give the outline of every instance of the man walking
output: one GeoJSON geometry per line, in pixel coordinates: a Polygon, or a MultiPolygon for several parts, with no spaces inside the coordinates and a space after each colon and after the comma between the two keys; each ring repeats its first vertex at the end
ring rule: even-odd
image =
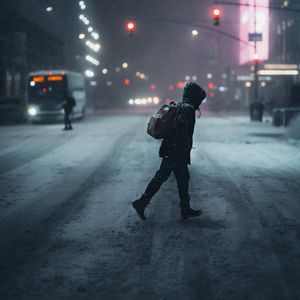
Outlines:
{"type": "Polygon", "coordinates": [[[177,104],[177,110],[173,125],[172,131],[167,138],[163,139],[159,152],[160,157],[162,157],[162,161],[159,169],[148,185],[145,191],[140,198],[133,202],[132,205],[138,215],[142,220],[146,219],[144,212],[151,199],[163,183],[168,179],[172,172],[173,172],[176,178],[180,200],[181,215],[183,219],[199,216],[203,212],[200,210],[195,210],[190,207],[189,184],[190,175],[188,168],[188,164],[190,164],[190,152],[192,148],[194,127],[195,123],[195,111],[199,110],[199,106],[206,97],[206,93],[200,86],[193,82],[186,84],[183,94],[183,100],[177,104]]]}
{"type": "Polygon", "coordinates": [[[74,97],[73,97],[67,93],[66,94],[64,98],[63,106],[64,112],[64,123],[65,125],[64,130],[72,130],[73,128],[71,124],[70,115],[73,109],[73,108],[76,104],[74,97]]]}

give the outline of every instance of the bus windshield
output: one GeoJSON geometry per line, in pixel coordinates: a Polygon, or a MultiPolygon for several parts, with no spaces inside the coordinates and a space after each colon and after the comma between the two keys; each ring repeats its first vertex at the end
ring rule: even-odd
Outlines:
{"type": "Polygon", "coordinates": [[[48,99],[55,100],[62,100],[64,95],[67,90],[67,84],[66,77],[61,75],[50,75],[48,76],[34,76],[29,78],[29,84],[28,93],[29,99],[38,100],[48,99]]]}

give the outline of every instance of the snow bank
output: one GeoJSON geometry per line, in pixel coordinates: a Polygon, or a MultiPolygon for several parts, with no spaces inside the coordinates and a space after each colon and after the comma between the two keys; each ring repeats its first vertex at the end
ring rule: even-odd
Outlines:
{"type": "Polygon", "coordinates": [[[291,121],[287,129],[287,136],[294,139],[300,139],[300,116],[298,116],[292,120],[291,121]]]}

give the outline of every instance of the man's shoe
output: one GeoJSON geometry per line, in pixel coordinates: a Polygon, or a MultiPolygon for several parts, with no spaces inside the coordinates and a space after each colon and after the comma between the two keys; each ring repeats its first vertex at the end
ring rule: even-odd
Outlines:
{"type": "Polygon", "coordinates": [[[196,217],[200,216],[203,212],[202,210],[196,210],[189,208],[182,208],[181,211],[181,215],[184,220],[189,218],[192,217],[196,217]]]}
{"type": "Polygon", "coordinates": [[[131,203],[132,206],[136,211],[139,217],[144,221],[146,220],[146,215],[145,217],[144,212],[146,207],[149,203],[149,201],[148,201],[143,198],[140,198],[131,203]]]}

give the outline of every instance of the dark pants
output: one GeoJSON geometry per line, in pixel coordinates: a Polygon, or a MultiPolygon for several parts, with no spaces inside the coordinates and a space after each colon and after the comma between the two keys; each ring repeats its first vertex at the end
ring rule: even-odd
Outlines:
{"type": "Polygon", "coordinates": [[[68,108],[64,108],[64,118],[65,128],[68,129],[72,128],[71,123],[70,117],[71,111],[72,110],[68,108]]]}
{"type": "Polygon", "coordinates": [[[149,201],[155,194],[159,189],[162,184],[168,179],[173,171],[176,178],[179,194],[181,207],[189,207],[190,198],[188,190],[189,188],[189,182],[190,176],[187,163],[178,161],[171,160],[168,158],[163,158],[159,169],[154,176],[147,187],[143,195],[143,197],[149,201]]]}

